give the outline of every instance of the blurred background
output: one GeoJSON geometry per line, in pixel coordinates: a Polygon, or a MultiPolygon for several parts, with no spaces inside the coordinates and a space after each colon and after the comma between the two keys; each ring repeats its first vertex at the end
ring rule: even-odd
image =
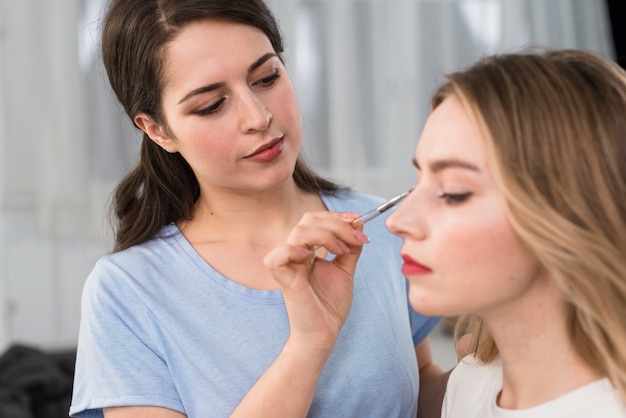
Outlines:
{"type": "MultiPolygon", "coordinates": [[[[111,250],[111,235],[108,225],[108,202],[112,189],[137,158],[139,135],[112,98],[99,58],[98,39],[101,12],[106,0],[0,0],[0,352],[14,344],[26,344],[47,350],[72,349],[77,341],[82,285],[97,258],[111,250]]],[[[590,49],[616,60],[624,55],[622,34],[618,34],[617,1],[595,0],[268,0],[286,36],[286,62],[299,94],[305,130],[304,149],[306,157],[319,172],[344,184],[366,192],[389,197],[410,187],[415,181],[410,160],[429,109],[429,95],[444,73],[466,66],[484,54],[516,50],[529,45],[590,49]]]]}

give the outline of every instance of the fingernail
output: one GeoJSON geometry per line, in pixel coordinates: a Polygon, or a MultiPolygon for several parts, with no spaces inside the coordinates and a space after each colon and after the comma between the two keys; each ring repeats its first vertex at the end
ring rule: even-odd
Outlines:
{"type": "Polygon", "coordinates": [[[345,252],[350,252],[350,250],[348,246],[342,241],[338,239],[336,240],[341,249],[345,252]]]}
{"type": "Polygon", "coordinates": [[[370,241],[368,237],[360,231],[358,230],[354,230],[353,233],[354,235],[360,242],[365,243],[369,243],[370,241]]]}
{"type": "Polygon", "coordinates": [[[355,212],[345,212],[341,214],[341,217],[346,219],[350,219],[355,218],[359,216],[359,214],[355,212]]]}
{"type": "Polygon", "coordinates": [[[313,251],[309,248],[303,246],[299,246],[295,248],[300,252],[304,254],[313,254],[313,251]]]}

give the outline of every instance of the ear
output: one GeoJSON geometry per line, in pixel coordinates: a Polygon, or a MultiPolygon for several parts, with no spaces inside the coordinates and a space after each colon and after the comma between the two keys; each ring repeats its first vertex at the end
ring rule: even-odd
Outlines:
{"type": "Polygon", "coordinates": [[[151,117],[144,113],[139,113],[134,118],[134,122],[138,128],[147,134],[150,139],[166,151],[171,153],[178,152],[174,142],[162,126],[156,123],[151,117]]]}

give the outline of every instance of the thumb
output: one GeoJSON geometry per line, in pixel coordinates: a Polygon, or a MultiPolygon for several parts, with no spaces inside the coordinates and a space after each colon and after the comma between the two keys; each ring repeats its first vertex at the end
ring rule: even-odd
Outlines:
{"type": "Polygon", "coordinates": [[[297,247],[286,245],[282,245],[272,250],[264,257],[263,262],[265,266],[273,277],[283,289],[289,286],[294,281],[295,277],[298,272],[307,272],[310,261],[314,257],[314,253],[310,249],[303,247],[297,247]]]}

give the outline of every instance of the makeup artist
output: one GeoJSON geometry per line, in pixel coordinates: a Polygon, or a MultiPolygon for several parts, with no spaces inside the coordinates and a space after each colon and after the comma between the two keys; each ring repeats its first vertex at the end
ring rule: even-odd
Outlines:
{"type": "Polygon", "coordinates": [[[283,42],[275,20],[262,0],[112,0],[104,18],[102,38],[103,60],[112,89],[134,124],[144,132],[139,162],[118,185],[114,195],[115,249],[98,261],[85,283],[71,415],[81,417],[306,417],[416,417],[420,378],[441,372],[432,362],[427,336],[438,320],[417,314],[408,304],[406,282],[400,272],[399,239],[386,232],[383,216],[364,227],[353,219],[380,204],[383,200],[351,191],[314,174],[301,158],[302,122],[294,89],[281,57],[283,42]],[[269,251],[282,244],[292,249],[284,260],[269,251]]]}

